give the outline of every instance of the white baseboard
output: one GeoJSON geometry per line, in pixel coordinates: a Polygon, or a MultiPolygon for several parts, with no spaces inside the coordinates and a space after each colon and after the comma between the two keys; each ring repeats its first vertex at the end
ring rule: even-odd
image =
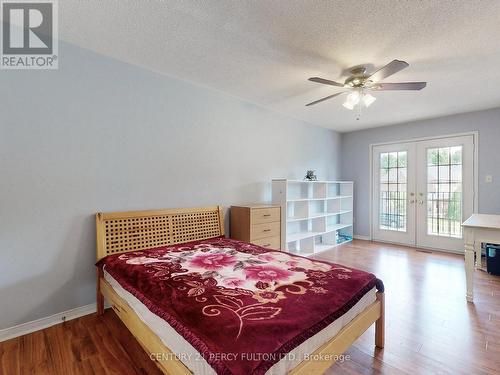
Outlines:
{"type": "Polygon", "coordinates": [[[370,236],[358,235],[353,235],[353,238],[356,239],[369,241],[371,240],[370,236]]]}
{"type": "Polygon", "coordinates": [[[40,330],[44,329],[57,324],[96,312],[96,304],[94,303],[84,306],[83,306],[59,313],[46,317],[0,330],[0,342],[40,330]]]}

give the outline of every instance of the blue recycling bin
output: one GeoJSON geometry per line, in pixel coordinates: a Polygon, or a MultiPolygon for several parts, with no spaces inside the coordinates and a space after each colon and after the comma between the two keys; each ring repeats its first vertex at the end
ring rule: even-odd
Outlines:
{"type": "Polygon", "coordinates": [[[488,244],[487,243],[486,248],[487,271],[487,272],[493,275],[500,275],[500,245],[494,244],[488,244]]]}

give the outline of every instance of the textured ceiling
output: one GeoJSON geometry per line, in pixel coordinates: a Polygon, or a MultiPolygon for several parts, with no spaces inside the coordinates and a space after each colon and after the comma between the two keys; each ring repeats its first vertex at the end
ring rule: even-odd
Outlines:
{"type": "Polygon", "coordinates": [[[162,73],[217,89],[307,122],[342,131],[347,131],[500,106],[500,0],[430,0],[416,1],[394,0],[337,1],[277,0],[146,1],[134,0],[60,0],[60,38],[103,54],[162,73]],[[386,80],[390,82],[428,81],[427,89],[415,92],[380,92],[375,94],[378,100],[364,112],[358,122],[354,113],[342,107],[342,98],[336,98],[311,107],[304,107],[306,103],[336,92],[335,88],[308,82],[307,77],[318,76],[343,82],[347,68],[361,64],[371,64],[373,70],[394,59],[403,59],[411,66],[386,80]]]}

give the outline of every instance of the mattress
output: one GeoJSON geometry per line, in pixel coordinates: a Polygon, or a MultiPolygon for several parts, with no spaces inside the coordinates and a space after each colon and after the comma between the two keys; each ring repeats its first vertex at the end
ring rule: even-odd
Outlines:
{"type": "Polygon", "coordinates": [[[106,278],[120,296],[127,301],[137,314],[192,371],[197,374],[246,375],[282,374],[288,371],[336,334],[344,326],[376,299],[374,287],[382,292],[383,284],[373,274],[341,265],[303,257],[221,237],[156,248],[110,255],[100,260],[97,265],[106,272],[106,278]]]}
{"type": "MultiPolygon", "coordinates": [[[[104,269],[104,278],[121,298],[126,301],[139,317],[183,363],[186,367],[196,375],[216,375],[215,370],[210,366],[202,355],[172,327],[164,320],[150,311],[145,305],[129,292],[126,290],[104,269]]],[[[301,361],[320,347],[334,336],[345,326],[370,305],[376,301],[376,288],[373,288],[358,301],[354,306],[328,326],[304,342],[294,349],[285,357],[271,367],[266,373],[266,375],[280,375],[285,374],[299,364],[301,361]]]]}

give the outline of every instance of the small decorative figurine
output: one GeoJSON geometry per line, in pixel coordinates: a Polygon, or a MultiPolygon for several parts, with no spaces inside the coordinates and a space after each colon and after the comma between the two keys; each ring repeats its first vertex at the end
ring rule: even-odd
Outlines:
{"type": "Polygon", "coordinates": [[[306,173],[306,177],[305,175],[304,180],[311,181],[317,181],[317,177],[314,170],[308,170],[306,173]]]}

